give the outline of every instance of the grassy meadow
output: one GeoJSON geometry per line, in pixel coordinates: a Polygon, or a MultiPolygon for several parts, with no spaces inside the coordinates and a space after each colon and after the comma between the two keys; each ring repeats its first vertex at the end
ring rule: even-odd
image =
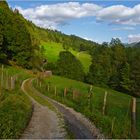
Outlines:
{"type": "MultiPolygon", "coordinates": [[[[24,70],[19,68],[8,67],[4,67],[3,74],[3,87],[1,87],[2,85],[0,81],[0,85],[1,89],[0,94],[1,92],[0,97],[0,139],[14,139],[19,138],[23,131],[26,127],[31,115],[32,109],[32,107],[30,99],[21,91],[20,87],[23,80],[31,76],[31,75],[24,70]],[[10,78],[10,76],[16,76],[16,74],[18,78],[15,82],[15,86],[14,89],[10,89],[10,84],[8,90],[5,85],[7,80],[7,74],[10,78]]],[[[2,70],[0,68],[0,73],[3,73],[2,72],[2,70]]],[[[2,78],[0,74],[0,79],[2,78]]]]}
{"type": "MultiPolygon", "coordinates": [[[[48,43],[42,43],[42,44],[44,47],[45,51],[45,55],[47,58],[49,62],[56,62],[59,56],[59,54],[61,51],[65,51],[64,50],[62,46],[62,44],[58,43],[50,42],[46,42],[48,43]]],[[[78,58],[81,62],[84,68],[84,71],[87,72],[88,72],[90,64],[91,64],[91,59],[90,55],[85,52],[86,51],[80,52],[75,51],[70,48],[69,51],[78,58]]]]}
{"type": "MultiPolygon", "coordinates": [[[[131,125],[130,110],[131,96],[112,90],[98,87],[94,86],[92,92],[93,94],[90,100],[88,99],[89,93],[90,85],[80,82],[57,76],[53,76],[49,78],[44,80],[43,84],[40,88],[35,81],[34,83],[38,89],[39,90],[47,96],[48,96],[75,109],[77,111],[82,113],[95,123],[95,124],[104,134],[106,136],[110,138],[131,138],[131,125]],[[108,92],[107,97],[106,109],[105,110],[105,115],[102,115],[102,110],[103,106],[104,94],[106,90],[108,92]],[[75,88],[81,94],[75,99],[73,99],[72,94],[72,93],[75,88]],[[64,88],[67,88],[67,94],[65,97],[64,94],[64,88]],[[48,93],[47,89],[48,83],[50,86],[50,90],[48,93]],[[57,90],[56,96],[55,93],[55,85],[57,90]],[[122,126],[123,123],[123,128],[122,126]]],[[[140,120],[137,120],[137,124],[139,124],[140,120]]],[[[140,107],[140,103],[139,106],[137,107],[140,107]]]]}

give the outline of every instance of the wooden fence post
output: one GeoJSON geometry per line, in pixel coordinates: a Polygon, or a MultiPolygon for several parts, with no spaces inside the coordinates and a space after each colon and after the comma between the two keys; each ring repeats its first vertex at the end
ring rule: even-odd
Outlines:
{"type": "Polygon", "coordinates": [[[103,111],[102,114],[105,115],[106,104],[107,98],[107,91],[105,91],[104,98],[103,110],[101,111],[103,111]]]}
{"type": "Polygon", "coordinates": [[[40,89],[42,86],[42,84],[41,79],[39,83],[40,89]]]}
{"type": "Polygon", "coordinates": [[[75,98],[75,91],[74,89],[72,95],[73,93],[73,101],[75,98]]]}
{"type": "Polygon", "coordinates": [[[90,87],[89,93],[92,92],[93,86],[91,84],[90,87]]]}
{"type": "Polygon", "coordinates": [[[14,77],[11,77],[11,89],[12,91],[15,87],[15,81],[14,77]]]}
{"type": "Polygon", "coordinates": [[[9,90],[9,76],[7,71],[6,76],[6,89],[9,90]]]}
{"type": "Polygon", "coordinates": [[[113,117],[111,127],[111,134],[113,137],[113,132],[115,120],[117,118],[113,117]]]}
{"type": "Polygon", "coordinates": [[[131,126],[132,138],[136,138],[136,98],[133,97],[132,99],[132,103],[131,106],[132,104],[131,109],[131,126]]]}
{"type": "Polygon", "coordinates": [[[37,83],[37,87],[39,85],[39,81],[37,77],[37,82],[36,80],[37,83]]]}
{"type": "Polygon", "coordinates": [[[55,97],[57,94],[56,85],[55,88],[55,97]]]}
{"type": "Polygon", "coordinates": [[[48,93],[50,90],[50,85],[48,83],[48,93]]]}
{"type": "Polygon", "coordinates": [[[67,88],[65,88],[64,91],[64,98],[66,96],[67,92],[67,88]]]}
{"type": "Polygon", "coordinates": [[[1,96],[3,91],[3,89],[2,91],[3,87],[3,75],[4,65],[2,63],[1,74],[1,96]]]}
{"type": "Polygon", "coordinates": [[[93,90],[92,92],[93,86],[91,84],[90,87],[88,94],[89,92],[88,99],[89,110],[92,111],[92,102],[93,90]]]}

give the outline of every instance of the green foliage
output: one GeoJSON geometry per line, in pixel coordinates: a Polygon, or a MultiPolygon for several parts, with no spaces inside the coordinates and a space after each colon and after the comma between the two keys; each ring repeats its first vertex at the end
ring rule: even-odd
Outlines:
{"type": "MultiPolygon", "coordinates": [[[[42,43],[42,46],[43,44],[45,50],[44,51],[44,55],[47,59],[49,63],[53,63],[53,64],[57,62],[55,61],[57,61],[59,57],[59,53],[62,51],[65,51],[64,47],[63,49],[63,44],[59,43],[52,42],[48,42],[46,43],[42,43]]],[[[84,68],[85,73],[87,73],[89,69],[89,67],[91,63],[91,56],[86,52],[88,51],[79,52],[75,50],[73,50],[73,49],[69,47],[69,51],[76,57],[79,59],[82,64],[84,68]]],[[[51,70],[53,70],[52,68],[51,70]]]]}
{"type": "MultiPolygon", "coordinates": [[[[24,70],[18,69],[11,67],[6,67],[8,66],[4,67],[4,72],[7,72],[9,76],[10,75],[18,75],[18,79],[16,82],[16,86],[14,90],[8,90],[3,88],[3,93],[4,94],[0,95],[0,139],[15,139],[20,137],[23,131],[26,127],[29,120],[31,116],[32,108],[31,102],[29,98],[21,91],[20,87],[23,80],[29,77],[29,76],[24,70]]],[[[4,77],[3,83],[5,83],[5,79],[4,77]]],[[[6,77],[6,75],[3,76],[6,77]]],[[[0,84],[1,86],[1,82],[0,84]]]]}
{"type": "MultiPolygon", "coordinates": [[[[35,87],[37,87],[39,91],[52,98],[68,106],[73,108],[77,111],[82,113],[92,121],[93,121],[96,126],[109,138],[131,138],[131,129],[130,121],[131,123],[130,112],[130,104],[131,96],[127,95],[124,94],[113,90],[101,88],[99,87],[93,86],[93,95],[91,99],[92,108],[89,107],[89,98],[88,100],[90,85],[77,81],[57,76],[53,76],[49,78],[44,80],[41,87],[37,86],[37,82],[34,82],[35,87]],[[104,92],[106,91],[108,92],[107,99],[107,103],[106,108],[105,115],[102,115],[102,111],[104,96],[104,92]],[[77,99],[73,99],[72,94],[75,89],[80,93],[77,99]],[[64,88],[67,88],[67,94],[64,98],[64,88]],[[48,87],[48,83],[50,86],[50,90],[48,93],[46,90],[47,85],[48,87]],[[54,89],[55,85],[57,90],[57,95],[55,95],[54,89]],[[113,120],[115,120],[113,130],[111,130],[113,120]],[[123,123],[123,128],[122,126],[123,123]]],[[[137,124],[140,121],[138,120],[137,124]]]]}
{"type": "Polygon", "coordinates": [[[100,46],[102,47],[98,47],[94,50],[94,54],[92,56],[92,63],[90,67],[89,72],[87,77],[87,81],[90,83],[95,84],[107,85],[109,80],[110,74],[110,68],[111,64],[110,59],[110,48],[109,48],[105,46],[100,46]]]}
{"type": "MultiPolygon", "coordinates": [[[[9,9],[8,5],[6,1],[0,1],[0,63],[8,63],[9,60],[15,61],[19,65],[26,68],[31,68],[35,69],[42,70],[43,63],[43,59],[47,57],[47,60],[51,63],[55,63],[59,56],[59,52],[64,50],[68,50],[78,58],[81,62],[84,68],[84,70],[87,74],[86,78],[86,82],[102,85],[109,86],[116,90],[130,92],[134,95],[139,96],[140,90],[139,92],[140,74],[139,70],[140,68],[139,62],[140,60],[140,43],[136,43],[131,47],[125,48],[119,39],[112,39],[109,44],[105,42],[101,45],[92,41],[88,41],[74,35],[67,35],[56,30],[45,29],[38,27],[31,22],[26,20],[21,14],[19,14],[18,10],[13,11],[9,9]],[[128,62],[130,68],[123,68],[123,65],[126,65],[128,62]],[[128,74],[123,75],[124,71],[128,74]],[[92,58],[92,65],[91,61],[90,54],[92,58]],[[40,48],[37,46],[42,45],[40,48]]],[[[77,78],[83,80],[83,76],[81,78],[77,78]]],[[[50,68],[56,68],[55,66],[50,68]]],[[[80,71],[79,69],[79,73],[83,73],[80,71]]],[[[83,74],[79,74],[79,76],[83,74]]]]}
{"type": "Polygon", "coordinates": [[[123,90],[124,88],[124,91],[130,91],[130,83],[131,85],[130,76],[130,65],[127,63],[126,63],[122,65],[122,69],[120,71],[120,85],[123,90]]]}
{"type": "MultiPolygon", "coordinates": [[[[16,90],[15,92],[10,93],[7,98],[2,102],[1,101],[0,108],[0,137],[1,139],[5,139],[20,138],[18,137],[22,134],[21,133],[26,126],[30,116],[31,110],[31,104],[29,100],[20,90],[16,90]]],[[[5,93],[5,94],[9,94],[9,93],[5,93]]]]}
{"type": "Polygon", "coordinates": [[[92,63],[90,67],[89,72],[87,76],[86,81],[89,83],[95,84],[103,86],[107,85],[112,88],[116,90],[125,92],[132,95],[133,94],[134,96],[138,96],[140,92],[138,87],[140,87],[139,82],[140,84],[140,78],[139,80],[140,75],[139,71],[140,67],[139,63],[140,59],[140,51],[139,47],[127,48],[125,48],[119,39],[112,39],[110,44],[106,43],[103,43],[102,45],[95,48],[93,50],[91,54],[92,56],[92,63]]]}
{"type": "Polygon", "coordinates": [[[140,47],[138,46],[134,47],[132,47],[126,48],[126,50],[128,61],[130,65],[130,72],[131,86],[130,91],[135,95],[140,96],[140,87],[139,89],[140,85],[140,62],[139,64],[140,60],[140,47]]]}
{"type": "Polygon", "coordinates": [[[57,61],[56,65],[57,71],[55,72],[59,75],[69,78],[78,80],[82,80],[80,81],[84,80],[84,74],[85,76],[81,62],[71,53],[68,51],[62,51],[64,52],[60,52],[58,61],[57,61]]]}
{"type": "Polygon", "coordinates": [[[31,66],[31,59],[34,54],[34,49],[35,49],[31,39],[32,39],[30,34],[23,19],[21,19],[21,15],[17,13],[15,13],[10,9],[9,8],[6,2],[0,1],[0,49],[1,53],[0,57],[1,61],[4,59],[12,60],[14,61],[19,65],[28,68],[32,67],[31,66]],[[4,6],[5,5],[7,6],[4,6]]]}

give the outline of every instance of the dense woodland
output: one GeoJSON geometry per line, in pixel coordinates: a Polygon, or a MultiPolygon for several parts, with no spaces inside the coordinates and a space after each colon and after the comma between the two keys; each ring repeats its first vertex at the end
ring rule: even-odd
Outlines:
{"type": "Polygon", "coordinates": [[[132,48],[131,46],[127,47],[118,39],[112,39],[110,43],[105,42],[101,44],[96,43],[92,41],[88,41],[74,35],[66,35],[58,31],[54,30],[45,29],[35,26],[32,22],[25,20],[21,14],[16,10],[14,11],[10,9],[5,1],[0,1],[0,62],[8,64],[11,61],[15,62],[15,64],[30,69],[41,69],[43,63],[44,57],[40,46],[42,42],[54,42],[61,43],[66,51],[60,53],[58,61],[54,64],[48,62],[48,64],[44,67],[47,69],[51,69],[55,74],[89,83],[91,84],[108,87],[120,91],[136,96],[140,96],[140,43],[135,44],[132,48]],[[91,55],[92,59],[92,63],[89,69],[89,73],[84,73],[84,71],[81,63],[69,52],[69,48],[79,51],[85,51],[91,55]]]}

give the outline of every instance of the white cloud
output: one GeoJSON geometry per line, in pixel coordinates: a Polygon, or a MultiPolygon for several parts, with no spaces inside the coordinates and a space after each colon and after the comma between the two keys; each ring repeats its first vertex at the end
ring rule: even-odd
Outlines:
{"type": "Polygon", "coordinates": [[[86,40],[93,41],[94,42],[101,43],[104,42],[95,38],[93,39],[94,38],[84,37],[83,36],[81,37],[85,39],[86,40]]]}
{"type": "Polygon", "coordinates": [[[24,9],[20,7],[17,6],[16,8],[22,13],[24,17],[28,19],[33,21],[36,24],[43,27],[50,27],[54,28],[58,25],[62,25],[67,23],[70,19],[74,19],[79,18],[90,16],[95,16],[98,10],[100,10],[102,7],[95,4],[87,3],[81,4],[77,2],[70,2],[66,3],[62,3],[50,5],[43,5],[33,8],[24,9]]]}
{"type": "Polygon", "coordinates": [[[129,27],[123,27],[113,28],[111,29],[115,31],[122,30],[135,30],[135,28],[133,27],[131,27],[127,26],[129,27]]]}
{"type": "MultiPolygon", "coordinates": [[[[85,3],[81,4],[78,2],[69,2],[65,3],[60,3],[49,5],[42,5],[37,7],[24,9],[20,7],[17,6],[16,8],[20,9],[19,10],[23,15],[26,18],[33,21],[33,22],[39,26],[45,27],[56,28],[57,26],[66,24],[70,21],[68,20],[74,19],[91,16],[95,17],[97,21],[105,21],[109,23],[110,24],[134,25],[139,25],[140,23],[140,4],[136,5],[133,7],[129,7],[122,5],[116,5],[105,7],[103,7],[99,5],[91,3],[85,3]]],[[[131,30],[132,28],[131,26],[131,29],[125,28],[123,29],[126,30],[131,30]]]]}
{"type": "Polygon", "coordinates": [[[131,43],[135,42],[139,42],[140,40],[140,34],[132,34],[134,35],[130,34],[132,35],[128,35],[128,41],[131,43]]]}

